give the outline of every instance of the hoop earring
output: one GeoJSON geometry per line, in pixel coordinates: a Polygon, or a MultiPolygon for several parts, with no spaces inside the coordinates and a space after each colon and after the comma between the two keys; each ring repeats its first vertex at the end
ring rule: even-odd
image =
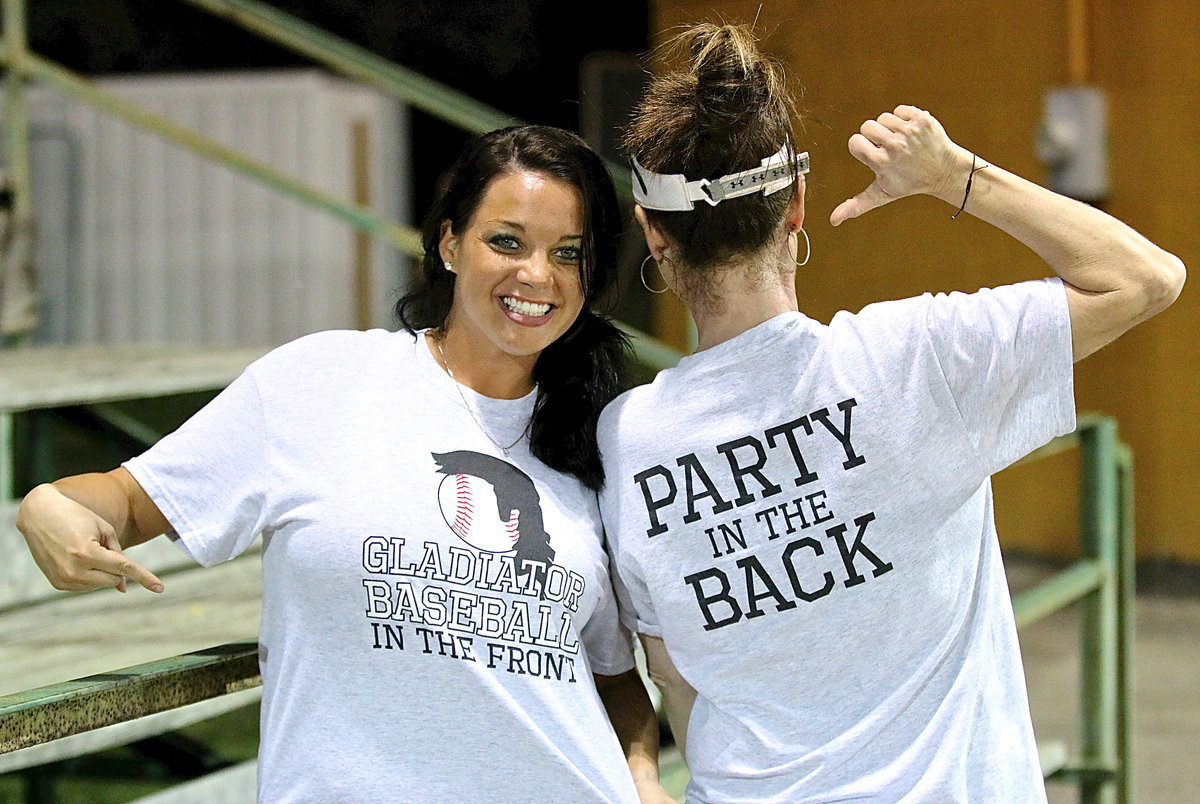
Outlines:
{"type": "Polygon", "coordinates": [[[645,276],[645,267],[647,262],[652,258],[652,254],[648,254],[641,264],[639,274],[640,279],[643,286],[647,291],[653,294],[659,294],[664,293],[670,288],[665,285],[663,289],[656,290],[650,287],[645,276]]]}
{"type": "Polygon", "coordinates": [[[801,227],[798,231],[803,235],[806,243],[806,256],[802,262],[796,262],[797,267],[802,267],[808,264],[811,257],[811,242],[805,230],[801,227]]]}

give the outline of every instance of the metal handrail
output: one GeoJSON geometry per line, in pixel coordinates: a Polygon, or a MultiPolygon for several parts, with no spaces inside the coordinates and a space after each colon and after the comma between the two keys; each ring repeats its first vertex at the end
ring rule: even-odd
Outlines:
{"type": "MultiPolygon", "coordinates": [[[[519,118],[491,107],[467,95],[401,66],[331,33],[258,0],[180,0],[228,21],[340,73],[373,86],[387,94],[465,131],[479,133],[524,122],[519,118]]],[[[632,197],[632,182],[628,168],[605,160],[618,191],[628,199],[632,197]]]]}
{"type": "Polygon", "coordinates": [[[265,164],[144,108],[113,93],[104,90],[62,66],[29,52],[18,56],[9,42],[0,47],[0,62],[26,78],[41,80],[67,95],[171,141],[203,157],[216,161],[303,202],[337,216],[356,228],[385,238],[401,251],[419,257],[423,252],[420,234],[411,227],[385,220],[364,207],[345,200],[288,176],[265,164]]]}
{"type": "Polygon", "coordinates": [[[1132,794],[1132,730],[1133,582],[1135,571],[1133,506],[1133,462],[1131,450],[1118,439],[1116,421],[1105,416],[1082,415],[1076,430],[1025,458],[1026,463],[1078,446],[1081,451],[1080,529],[1082,554],[1075,563],[1013,599],[1017,627],[1023,627],[1077,602],[1081,607],[1080,638],[1080,755],[1047,778],[1077,783],[1081,802],[1129,802],[1132,794]]]}
{"type": "Polygon", "coordinates": [[[253,643],[232,643],[207,649],[0,697],[0,754],[6,753],[72,735],[139,718],[261,685],[257,645],[253,643]]]}
{"type": "Polygon", "coordinates": [[[359,80],[465,131],[478,134],[519,123],[518,119],[384,58],[265,3],[252,0],[180,0],[328,67],[346,76],[359,80]]]}

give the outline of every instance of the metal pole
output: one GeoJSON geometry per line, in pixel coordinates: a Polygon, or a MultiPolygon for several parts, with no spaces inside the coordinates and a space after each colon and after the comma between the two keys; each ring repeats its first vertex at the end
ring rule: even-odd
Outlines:
{"type": "Polygon", "coordinates": [[[1107,578],[1106,568],[1100,561],[1080,560],[1070,567],[1057,573],[1036,586],[1027,590],[1012,600],[1017,628],[1021,629],[1094,593],[1103,587],[1107,578]]]}
{"type": "Polygon", "coordinates": [[[324,64],[346,75],[370,84],[468,132],[480,133],[518,123],[515,117],[492,108],[462,93],[444,86],[420,74],[400,66],[268,4],[254,0],[183,0],[188,3],[324,64]]]}
{"type": "Polygon", "coordinates": [[[419,233],[409,227],[383,220],[370,211],[298,181],[266,165],[246,157],[240,153],[158,115],[153,114],[123,98],[101,89],[68,70],[48,60],[29,54],[24,59],[24,72],[53,86],[68,96],[78,99],[174,142],[207,158],[213,159],[303,202],[325,210],[357,227],[385,238],[402,251],[418,256],[423,252],[419,233]]]}
{"type": "Polygon", "coordinates": [[[1119,452],[1120,520],[1118,590],[1117,729],[1117,754],[1119,765],[1116,797],[1119,804],[1129,804],[1133,795],[1133,660],[1135,617],[1135,579],[1136,565],[1135,542],[1133,458],[1131,448],[1120,444],[1119,452]]]}
{"type": "Polygon", "coordinates": [[[1081,741],[1084,767],[1098,768],[1103,772],[1084,774],[1080,780],[1080,800],[1085,803],[1112,804],[1117,801],[1113,776],[1105,771],[1117,771],[1118,733],[1118,587],[1119,583],[1118,560],[1120,505],[1118,490],[1116,424],[1111,420],[1100,420],[1081,432],[1083,483],[1081,520],[1083,558],[1098,561],[1105,569],[1105,584],[1083,601],[1081,627],[1081,741]]]}
{"type": "Polygon", "coordinates": [[[639,363],[657,371],[675,366],[685,354],[667,344],[620,321],[613,321],[615,325],[630,338],[635,360],[639,363]]]}
{"type": "Polygon", "coordinates": [[[0,411],[0,510],[3,510],[3,506],[14,499],[15,490],[14,475],[15,471],[14,460],[14,415],[8,411],[0,411]]]}
{"type": "Polygon", "coordinates": [[[3,0],[3,37],[7,62],[5,113],[7,165],[13,198],[13,212],[18,223],[26,222],[31,218],[32,206],[29,191],[29,167],[28,122],[24,96],[25,72],[25,60],[28,53],[27,42],[25,0],[3,0]]]}
{"type": "MultiPolygon", "coordinates": [[[[465,131],[478,134],[523,122],[518,119],[391,61],[259,0],[181,0],[329,67],[344,75],[374,86],[382,91],[465,131]]],[[[631,180],[628,166],[606,162],[618,191],[628,198],[632,197],[631,180]]]]}
{"type": "MultiPolygon", "coordinates": [[[[25,267],[32,238],[33,210],[31,193],[28,121],[24,91],[27,78],[25,74],[25,59],[28,53],[25,0],[3,0],[3,40],[6,65],[4,114],[7,187],[10,199],[11,219],[10,244],[14,250],[10,264],[19,271],[25,267]]],[[[3,333],[0,333],[0,348],[3,344],[3,333]]]]}

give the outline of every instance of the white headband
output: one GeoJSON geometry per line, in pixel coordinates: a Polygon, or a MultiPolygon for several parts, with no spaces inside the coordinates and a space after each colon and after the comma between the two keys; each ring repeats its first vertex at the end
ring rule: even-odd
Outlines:
{"type": "Polygon", "coordinates": [[[807,152],[792,155],[786,143],[777,153],[762,160],[759,167],[723,176],[715,180],[703,179],[689,182],[683,174],[659,174],[647,170],[634,159],[632,172],[634,200],[644,208],[661,211],[688,211],[694,209],[694,201],[703,200],[715,207],[721,201],[761,191],[765,196],[791,185],[796,175],[809,173],[809,156],[807,152]]]}

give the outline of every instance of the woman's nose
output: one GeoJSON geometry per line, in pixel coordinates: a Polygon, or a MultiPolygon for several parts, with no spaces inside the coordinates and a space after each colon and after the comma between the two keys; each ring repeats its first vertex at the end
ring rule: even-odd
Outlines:
{"type": "Polygon", "coordinates": [[[547,255],[538,252],[533,254],[521,264],[518,274],[518,279],[522,282],[534,286],[543,286],[549,284],[552,272],[552,266],[547,255]]]}

